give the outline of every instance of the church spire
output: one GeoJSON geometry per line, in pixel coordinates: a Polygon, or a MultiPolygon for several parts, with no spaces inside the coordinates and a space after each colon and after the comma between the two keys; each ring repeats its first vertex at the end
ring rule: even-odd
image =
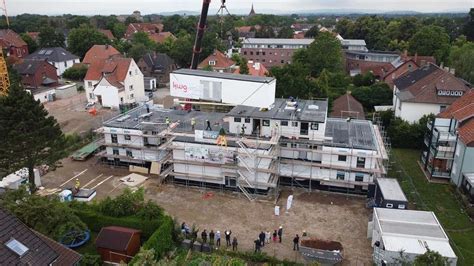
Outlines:
{"type": "Polygon", "coordinates": [[[249,14],[250,17],[256,15],[256,13],[254,9],[253,2],[252,5],[251,10],[249,14]]]}

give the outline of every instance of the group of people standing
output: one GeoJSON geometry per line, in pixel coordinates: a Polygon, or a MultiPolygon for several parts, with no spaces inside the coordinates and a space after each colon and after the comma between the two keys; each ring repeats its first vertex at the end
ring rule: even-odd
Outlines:
{"type": "MultiPolygon", "coordinates": [[[[259,238],[254,241],[255,245],[255,252],[260,252],[261,248],[265,246],[265,244],[270,244],[270,239],[272,239],[274,243],[279,242],[277,243],[282,243],[283,229],[282,225],[281,227],[280,225],[279,229],[275,230],[272,234],[267,230],[266,232],[262,231],[260,233],[257,237],[259,238]]],[[[299,236],[297,233],[296,235],[293,239],[293,250],[299,250],[299,236]]]]}
{"type": "MultiPolygon", "coordinates": [[[[221,233],[218,229],[215,233],[211,228],[211,232],[210,230],[209,234],[205,228],[201,233],[202,244],[206,244],[209,240],[209,245],[213,246],[215,244],[216,248],[219,248],[221,245],[221,233]]],[[[232,234],[232,230],[227,230],[224,232],[224,236],[226,241],[226,247],[228,247],[232,246],[232,250],[236,251],[238,246],[238,241],[236,237],[231,238],[232,234]]],[[[189,228],[185,222],[183,222],[181,226],[181,229],[183,233],[187,236],[190,232],[189,228]]],[[[194,230],[192,238],[197,239],[198,231],[199,230],[194,230]]]]}

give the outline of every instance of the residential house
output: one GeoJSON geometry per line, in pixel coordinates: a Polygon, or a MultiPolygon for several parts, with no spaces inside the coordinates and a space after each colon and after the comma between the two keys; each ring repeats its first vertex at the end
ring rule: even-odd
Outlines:
{"type": "Polygon", "coordinates": [[[256,25],[254,26],[246,26],[236,27],[235,29],[238,33],[240,38],[246,39],[247,38],[255,38],[256,32],[261,29],[261,27],[260,25],[256,25]]]}
{"type": "Polygon", "coordinates": [[[379,79],[383,78],[389,72],[396,68],[402,63],[403,63],[399,54],[395,52],[366,51],[361,50],[360,51],[358,47],[346,50],[345,51],[345,59],[346,71],[352,76],[359,74],[365,74],[371,71],[375,77],[379,79]]]}
{"type": "Polygon", "coordinates": [[[76,63],[80,63],[80,58],[61,47],[54,47],[52,48],[42,48],[29,55],[24,58],[26,59],[41,60],[45,60],[49,63],[55,66],[57,70],[57,75],[60,76],[64,73],[65,70],[71,67],[76,63]]]}
{"type": "Polygon", "coordinates": [[[160,23],[130,23],[128,26],[124,36],[124,38],[128,40],[132,40],[133,39],[133,35],[138,32],[144,32],[150,35],[161,32],[163,31],[164,25],[160,23]]]}
{"type": "Polygon", "coordinates": [[[22,85],[26,88],[31,88],[38,89],[44,86],[53,86],[58,84],[58,80],[57,71],[56,67],[49,63],[45,60],[41,60],[25,59],[21,63],[14,65],[14,69],[18,72],[21,77],[21,81],[22,85]]]}
{"type": "Polygon", "coordinates": [[[28,47],[26,42],[21,38],[19,34],[18,34],[12,30],[8,29],[0,29],[0,45],[4,51],[7,51],[6,56],[16,58],[22,58],[29,54],[28,47]]]}
{"type": "Polygon", "coordinates": [[[465,175],[474,171],[474,131],[474,90],[469,90],[438,115],[435,120],[428,123],[428,131],[425,138],[421,160],[425,172],[430,178],[434,178],[450,180],[458,187],[465,185],[466,179],[465,175]]]}
{"type": "Polygon", "coordinates": [[[374,208],[372,221],[368,222],[368,236],[371,240],[371,245],[373,248],[373,263],[378,266],[387,265],[399,265],[401,260],[405,263],[410,264],[414,262],[417,256],[423,255],[428,251],[433,251],[438,253],[447,260],[444,265],[455,266],[457,263],[457,257],[450,244],[449,238],[435,214],[433,212],[382,208],[374,208]]]}
{"type": "Polygon", "coordinates": [[[117,264],[123,262],[127,263],[137,254],[140,248],[141,243],[140,241],[141,231],[135,229],[116,226],[110,226],[106,227],[103,227],[99,233],[95,242],[97,250],[100,255],[103,262],[111,264],[117,264]]]}
{"type": "Polygon", "coordinates": [[[299,49],[306,48],[315,40],[313,39],[287,39],[265,38],[248,38],[243,41],[241,50],[240,51],[240,55],[249,61],[258,62],[264,65],[268,68],[275,66],[280,66],[289,63],[291,63],[294,52],[299,49]]]}
{"type": "Polygon", "coordinates": [[[215,71],[217,72],[221,72],[232,73],[235,67],[235,62],[231,59],[229,58],[223,53],[218,50],[214,50],[214,52],[206,58],[198,65],[198,69],[204,69],[210,67],[215,71]]]}
{"type": "MultiPolygon", "coordinates": [[[[257,62],[249,61],[248,63],[247,61],[247,66],[249,70],[249,71],[248,75],[255,76],[263,77],[267,76],[268,72],[268,69],[262,64],[257,62]]],[[[236,66],[235,69],[233,73],[236,74],[240,74],[240,66],[236,66]]]]}
{"type": "Polygon", "coordinates": [[[160,44],[164,43],[167,39],[176,40],[176,37],[170,32],[161,32],[157,33],[154,33],[149,35],[150,39],[151,39],[156,43],[160,44]]]}
{"type": "Polygon", "coordinates": [[[98,61],[109,59],[110,57],[121,56],[120,52],[113,47],[113,46],[109,45],[105,44],[107,45],[94,45],[87,51],[85,55],[82,63],[89,65],[90,64],[95,61],[100,60],[98,61]]]}
{"type": "Polygon", "coordinates": [[[395,112],[395,116],[407,121],[411,123],[416,122],[424,115],[433,114],[437,114],[443,111],[450,105],[465,93],[472,88],[467,82],[456,77],[451,73],[442,69],[434,64],[429,64],[408,73],[394,80],[394,93],[393,108],[395,112]]]}
{"type": "Polygon", "coordinates": [[[346,118],[365,119],[365,115],[363,105],[353,97],[349,91],[347,93],[339,97],[333,101],[332,111],[329,117],[346,118]]]}
{"type": "Polygon", "coordinates": [[[134,60],[130,58],[112,57],[104,60],[95,60],[90,64],[84,80],[87,99],[90,102],[96,102],[105,107],[114,108],[120,108],[120,106],[134,104],[147,99],[145,96],[143,75],[134,60]]]}
{"type": "Polygon", "coordinates": [[[406,61],[405,61],[400,65],[396,68],[394,68],[390,71],[386,73],[383,79],[383,81],[389,85],[389,87],[393,89],[394,85],[394,80],[400,77],[406,73],[411,72],[419,68],[419,66],[414,60],[410,59],[406,61]]]}
{"type": "Polygon", "coordinates": [[[368,49],[366,48],[366,44],[365,40],[359,39],[343,39],[342,38],[341,43],[343,50],[347,51],[351,51],[368,52],[368,49]]]}
{"type": "Polygon", "coordinates": [[[158,53],[154,52],[152,53],[147,53],[139,60],[137,64],[141,71],[145,77],[154,77],[158,80],[156,81],[161,84],[169,82],[169,74],[173,71],[177,69],[177,66],[174,61],[171,57],[164,53],[158,53]]]}
{"type": "Polygon", "coordinates": [[[105,29],[98,29],[98,31],[107,37],[110,41],[114,41],[116,39],[111,30],[105,29]]]}
{"type": "Polygon", "coordinates": [[[0,207],[0,264],[5,265],[56,265],[60,266],[67,265],[74,266],[79,264],[82,258],[80,254],[58,243],[44,235],[30,228],[13,215],[4,209],[0,207]]]}

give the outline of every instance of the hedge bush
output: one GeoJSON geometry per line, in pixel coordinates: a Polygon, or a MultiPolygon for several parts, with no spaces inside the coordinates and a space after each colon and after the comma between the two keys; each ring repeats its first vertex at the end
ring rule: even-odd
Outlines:
{"type": "Polygon", "coordinates": [[[155,253],[155,256],[157,260],[161,258],[169,251],[173,248],[174,244],[173,239],[174,225],[173,221],[170,216],[165,216],[162,220],[161,226],[157,229],[143,245],[143,249],[154,249],[155,253]]]}
{"type": "Polygon", "coordinates": [[[133,228],[139,230],[143,233],[141,234],[142,240],[148,239],[160,226],[162,222],[161,217],[157,219],[143,219],[137,216],[115,217],[108,216],[103,214],[99,212],[95,206],[91,206],[86,204],[80,204],[76,203],[70,205],[74,211],[75,214],[88,226],[90,230],[96,232],[100,232],[102,227],[111,226],[119,226],[133,228]]]}
{"type": "Polygon", "coordinates": [[[86,74],[88,69],[87,66],[83,65],[79,66],[74,66],[69,68],[65,70],[62,76],[65,78],[78,81],[83,80],[86,74]]]}

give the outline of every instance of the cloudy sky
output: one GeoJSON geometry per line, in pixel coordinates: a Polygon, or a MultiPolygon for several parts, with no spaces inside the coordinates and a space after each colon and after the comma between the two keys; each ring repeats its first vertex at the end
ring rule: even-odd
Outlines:
{"type": "MultiPolygon", "coordinates": [[[[232,14],[232,12],[239,13],[248,12],[252,3],[253,3],[257,12],[283,12],[288,13],[300,11],[330,9],[359,10],[363,9],[370,10],[391,11],[404,10],[428,12],[449,11],[466,11],[474,5],[474,0],[227,0],[227,7],[232,14]]],[[[200,0],[86,0],[7,0],[6,3],[9,15],[14,15],[24,13],[49,14],[62,14],[66,13],[92,15],[97,14],[128,14],[135,10],[139,10],[144,14],[186,10],[191,11],[199,11],[202,3],[200,0]]],[[[220,0],[212,0],[211,5],[211,10],[215,10],[219,8],[220,0]]]]}

